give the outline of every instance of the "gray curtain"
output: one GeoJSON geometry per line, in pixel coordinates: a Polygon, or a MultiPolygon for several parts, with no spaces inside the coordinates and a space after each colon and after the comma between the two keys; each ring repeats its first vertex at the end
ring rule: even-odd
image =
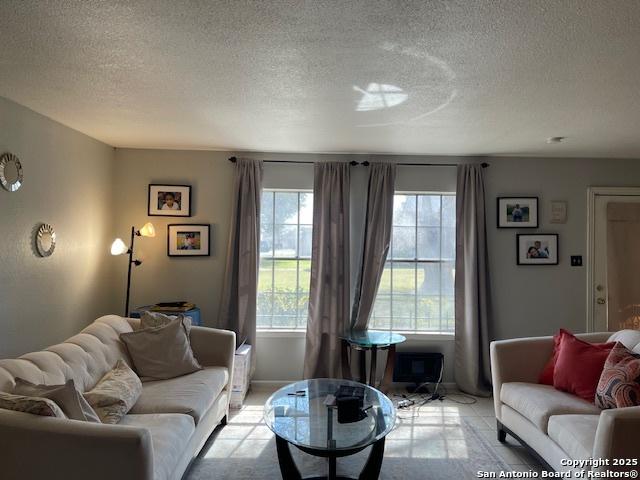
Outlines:
{"type": "Polygon", "coordinates": [[[349,192],[350,178],[349,165],[345,163],[328,162],[314,164],[314,193],[311,274],[309,305],[304,366],[304,378],[339,378],[341,374],[340,336],[344,333],[349,321],[350,294],[349,219],[349,192]]]}
{"type": "Polygon", "coordinates": [[[351,327],[356,330],[363,330],[367,329],[390,245],[392,228],[394,190],[396,171],[396,165],[387,163],[371,163],[370,168],[367,195],[367,207],[365,220],[363,253],[356,286],[351,321],[351,327]]]}
{"type": "Polygon", "coordinates": [[[237,332],[237,345],[246,342],[252,346],[252,359],[251,374],[255,368],[256,310],[259,261],[260,221],[260,207],[263,172],[263,165],[262,161],[238,158],[235,164],[235,169],[229,238],[227,254],[225,279],[221,304],[220,327],[237,332]]]}
{"type": "Polygon", "coordinates": [[[483,169],[480,165],[459,165],[457,173],[456,209],[456,229],[455,320],[455,362],[454,369],[456,383],[461,390],[468,393],[483,396],[489,396],[491,391],[489,345],[490,340],[489,325],[489,280],[485,209],[485,197],[483,169]]]}

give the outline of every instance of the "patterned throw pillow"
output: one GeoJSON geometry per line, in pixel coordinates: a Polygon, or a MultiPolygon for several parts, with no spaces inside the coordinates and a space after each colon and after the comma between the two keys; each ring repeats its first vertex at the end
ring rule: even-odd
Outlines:
{"type": "Polygon", "coordinates": [[[617,342],[607,358],[603,371],[598,384],[595,400],[596,406],[602,409],[620,408],[640,405],[640,355],[634,353],[629,350],[621,343],[617,342]]]}
{"type": "Polygon", "coordinates": [[[142,384],[140,380],[133,370],[122,360],[118,360],[115,368],[103,376],[96,386],[89,392],[84,393],[84,397],[93,408],[102,422],[109,424],[117,424],[129,411],[137,401],[141,394],[142,390],[142,384]]]}
{"type": "Polygon", "coordinates": [[[63,419],[67,418],[58,405],[52,400],[44,398],[12,394],[4,392],[0,392],[0,408],[15,411],[33,414],[43,416],[54,417],[63,419]]]}

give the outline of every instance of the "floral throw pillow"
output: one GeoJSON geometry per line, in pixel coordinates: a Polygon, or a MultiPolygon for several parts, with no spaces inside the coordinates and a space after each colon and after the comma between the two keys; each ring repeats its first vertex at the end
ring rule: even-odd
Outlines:
{"type": "Polygon", "coordinates": [[[602,409],[620,408],[640,405],[640,354],[636,354],[627,349],[622,343],[617,342],[615,346],[611,351],[608,356],[596,390],[595,405],[602,409]]]}
{"type": "Polygon", "coordinates": [[[114,369],[106,373],[93,389],[83,394],[85,398],[94,410],[103,423],[112,424],[117,424],[129,411],[137,401],[141,394],[142,390],[142,383],[134,371],[122,360],[119,359],[114,369]]]}

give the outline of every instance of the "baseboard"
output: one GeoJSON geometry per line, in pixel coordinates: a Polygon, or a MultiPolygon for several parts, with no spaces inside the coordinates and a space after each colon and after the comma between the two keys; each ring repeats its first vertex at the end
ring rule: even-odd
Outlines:
{"type": "MultiPolygon", "coordinates": [[[[301,380],[251,380],[251,388],[255,390],[271,390],[278,389],[295,382],[301,380]]],[[[448,392],[458,391],[456,383],[452,382],[444,382],[439,385],[445,388],[448,392]]],[[[393,388],[403,389],[410,385],[409,383],[393,383],[393,388]]]]}
{"type": "Polygon", "coordinates": [[[270,380],[251,380],[251,388],[254,390],[271,390],[278,389],[295,382],[300,380],[276,380],[278,381],[270,380]]]}

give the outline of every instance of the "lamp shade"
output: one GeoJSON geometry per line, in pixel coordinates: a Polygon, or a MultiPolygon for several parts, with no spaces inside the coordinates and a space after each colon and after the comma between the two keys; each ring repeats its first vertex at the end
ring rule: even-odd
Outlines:
{"type": "Polygon", "coordinates": [[[112,243],[110,251],[112,255],[120,255],[128,253],[128,248],[122,239],[118,238],[112,243]]]}
{"type": "Polygon", "coordinates": [[[155,229],[152,223],[149,222],[144,225],[139,231],[140,235],[144,237],[155,237],[155,229]]]}

